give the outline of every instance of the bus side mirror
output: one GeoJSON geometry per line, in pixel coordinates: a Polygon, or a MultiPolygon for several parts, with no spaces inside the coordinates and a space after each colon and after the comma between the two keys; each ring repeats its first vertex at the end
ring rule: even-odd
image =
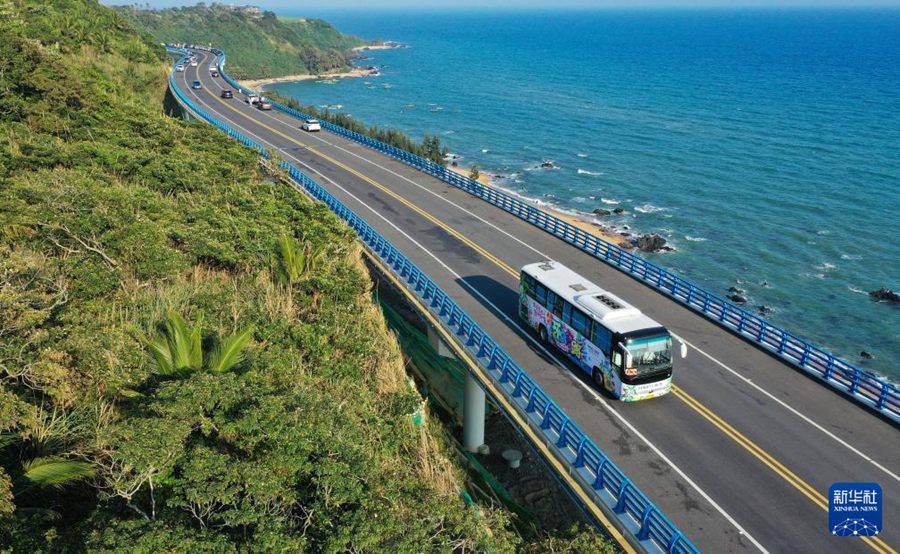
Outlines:
{"type": "Polygon", "coordinates": [[[622,352],[623,356],[624,356],[623,361],[623,369],[631,368],[633,365],[633,359],[632,355],[625,346],[621,343],[619,343],[618,346],[622,352]]]}
{"type": "Polygon", "coordinates": [[[679,340],[680,346],[680,354],[682,359],[686,358],[688,349],[687,350],[687,345],[682,341],[679,340]]]}

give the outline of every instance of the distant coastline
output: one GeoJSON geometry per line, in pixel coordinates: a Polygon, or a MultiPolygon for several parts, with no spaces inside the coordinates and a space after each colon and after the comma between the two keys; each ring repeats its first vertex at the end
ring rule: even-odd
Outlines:
{"type": "MultiPolygon", "coordinates": [[[[355,66],[346,71],[330,72],[318,74],[298,74],[256,79],[242,79],[241,84],[254,89],[277,83],[294,82],[323,79],[335,79],[369,77],[379,76],[378,68],[374,66],[355,66]]],[[[383,50],[405,48],[409,46],[393,41],[384,41],[377,44],[361,45],[351,49],[358,59],[360,52],[375,50],[383,50]]]]}
{"type": "Polygon", "coordinates": [[[258,79],[241,79],[240,81],[243,85],[254,89],[268,85],[277,83],[324,79],[371,77],[379,75],[376,67],[355,67],[346,71],[332,73],[314,74],[300,74],[258,79]]]}

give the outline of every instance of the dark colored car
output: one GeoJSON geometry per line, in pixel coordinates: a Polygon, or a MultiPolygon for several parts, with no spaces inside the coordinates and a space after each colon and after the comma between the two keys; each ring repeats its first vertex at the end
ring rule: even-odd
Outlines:
{"type": "Polygon", "coordinates": [[[192,89],[196,89],[198,90],[202,88],[200,81],[193,81],[192,85],[191,86],[192,89]]]}
{"type": "Polygon", "coordinates": [[[227,89],[221,91],[221,98],[226,98],[228,99],[233,98],[233,91],[231,90],[227,90],[227,89]]]}

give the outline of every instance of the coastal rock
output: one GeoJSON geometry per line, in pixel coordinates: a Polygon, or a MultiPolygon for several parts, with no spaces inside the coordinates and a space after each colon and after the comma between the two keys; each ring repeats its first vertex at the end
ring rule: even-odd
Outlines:
{"type": "Polygon", "coordinates": [[[733,286],[727,289],[728,292],[736,294],[745,294],[745,290],[741,288],[733,286]]]}
{"type": "Polygon", "coordinates": [[[636,246],[633,242],[629,241],[623,241],[619,246],[624,249],[627,250],[632,250],[636,248],[636,246]]]}
{"type": "Polygon", "coordinates": [[[765,305],[760,305],[758,306],[757,307],[757,312],[759,315],[766,316],[772,314],[774,310],[770,307],[765,305]]]}
{"type": "Polygon", "coordinates": [[[736,293],[731,293],[725,297],[732,302],[736,304],[740,304],[742,305],[747,303],[748,299],[743,295],[736,293]]]}
{"type": "Polygon", "coordinates": [[[549,168],[551,169],[555,167],[552,161],[548,160],[544,160],[540,165],[540,168],[549,168]]]}
{"type": "Polygon", "coordinates": [[[861,358],[866,360],[870,360],[874,359],[875,356],[871,353],[867,351],[864,350],[860,352],[860,356],[861,358]]]}
{"type": "Polygon", "coordinates": [[[637,248],[645,252],[658,252],[666,249],[667,242],[665,238],[657,234],[645,234],[638,237],[635,242],[637,248]]]}
{"type": "Polygon", "coordinates": [[[878,290],[869,292],[869,296],[875,300],[891,302],[896,303],[900,303],[900,293],[895,292],[891,290],[884,287],[878,290]]]}
{"type": "Polygon", "coordinates": [[[612,212],[608,210],[600,208],[593,210],[592,214],[603,217],[611,215],[612,212]]]}
{"type": "Polygon", "coordinates": [[[623,215],[627,212],[623,209],[625,208],[614,208],[613,211],[614,214],[619,215],[623,215]]]}

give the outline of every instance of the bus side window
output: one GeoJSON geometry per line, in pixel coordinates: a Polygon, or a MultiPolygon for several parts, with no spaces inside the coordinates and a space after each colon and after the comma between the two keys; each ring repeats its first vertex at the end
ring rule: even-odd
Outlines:
{"type": "Polygon", "coordinates": [[[591,336],[591,342],[598,346],[608,357],[611,347],[611,335],[608,330],[596,321],[592,321],[591,336]]]}
{"type": "Polygon", "coordinates": [[[533,278],[529,275],[522,273],[521,276],[521,292],[533,297],[535,293],[535,283],[533,278]]]}
{"type": "Polygon", "coordinates": [[[554,314],[558,317],[562,317],[563,313],[563,305],[567,303],[563,298],[556,294],[551,292],[553,296],[552,300],[548,297],[548,301],[552,302],[552,310],[554,314]]]}
{"type": "Polygon", "coordinates": [[[548,291],[545,286],[539,283],[536,283],[536,299],[539,303],[545,307],[547,306],[547,301],[548,291]]]}
{"type": "Polygon", "coordinates": [[[569,325],[572,325],[571,317],[572,315],[572,307],[569,303],[564,301],[563,305],[562,316],[564,322],[569,325]]]}
{"type": "Polygon", "coordinates": [[[572,326],[577,332],[586,337],[590,335],[590,324],[591,322],[584,313],[577,309],[572,309],[572,326]]]}

